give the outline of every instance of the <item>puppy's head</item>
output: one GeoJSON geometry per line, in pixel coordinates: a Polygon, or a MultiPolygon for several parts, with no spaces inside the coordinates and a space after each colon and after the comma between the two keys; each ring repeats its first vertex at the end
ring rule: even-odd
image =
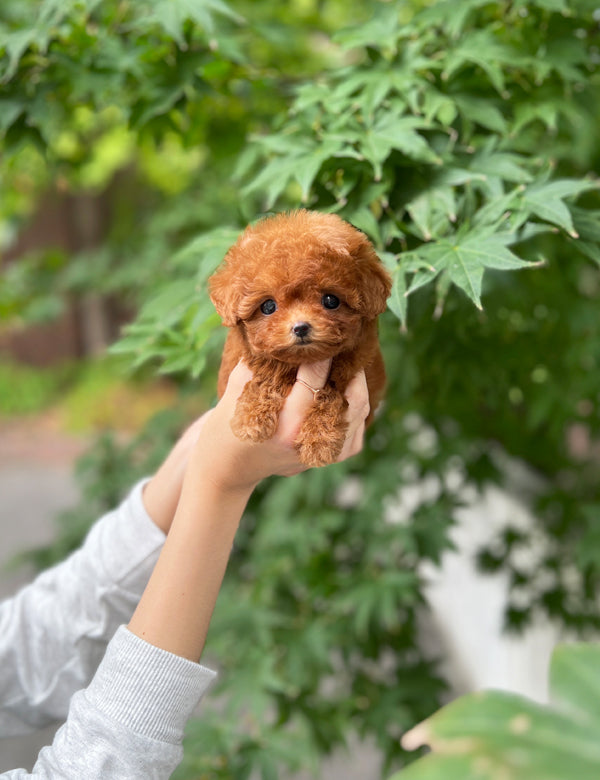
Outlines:
{"type": "Polygon", "coordinates": [[[353,347],[359,336],[363,321],[373,319],[383,312],[391,286],[390,278],[365,235],[336,215],[301,210],[268,218],[245,230],[210,281],[211,298],[225,325],[242,327],[252,354],[272,357],[291,364],[321,360],[353,347]]]}

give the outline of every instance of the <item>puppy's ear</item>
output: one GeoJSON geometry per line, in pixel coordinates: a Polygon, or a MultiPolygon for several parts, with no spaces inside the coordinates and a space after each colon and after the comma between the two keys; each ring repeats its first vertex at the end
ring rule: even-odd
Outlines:
{"type": "Polygon", "coordinates": [[[208,282],[209,286],[209,291],[211,300],[222,320],[224,326],[231,327],[237,323],[238,319],[237,311],[239,303],[239,291],[238,286],[235,282],[235,275],[231,265],[225,261],[210,278],[208,282]]]}
{"type": "Polygon", "coordinates": [[[391,293],[392,281],[389,274],[379,259],[373,247],[365,236],[352,253],[357,262],[359,278],[359,287],[357,291],[359,296],[359,309],[366,319],[373,319],[385,311],[387,299],[391,293]]]}

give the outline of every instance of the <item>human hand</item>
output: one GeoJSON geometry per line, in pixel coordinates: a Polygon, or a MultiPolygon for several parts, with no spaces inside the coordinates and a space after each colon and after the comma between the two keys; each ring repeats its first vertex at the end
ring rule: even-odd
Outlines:
{"type": "MultiPolygon", "coordinates": [[[[277,429],[273,437],[264,442],[256,443],[240,440],[231,431],[230,422],[239,396],[252,375],[250,369],[241,362],[232,372],[225,392],[218,405],[205,417],[194,455],[194,469],[205,469],[206,477],[221,488],[228,490],[252,490],[258,482],[270,475],[290,476],[306,469],[301,462],[294,444],[303,421],[313,402],[313,397],[306,385],[316,389],[324,388],[330,369],[330,360],[317,363],[301,365],[298,370],[297,379],[290,392],[281,411],[277,429]]],[[[368,393],[364,372],[360,372],[349,384],[346,393],[348,404],[346,415],[348,427],[343,448],[338,460],[341,461],[361,451],[366,419],[369,412],[368,393]]]]}
{"type": "MultiPolygon", "coordinates": [[[[203,472],[217,484],[220,480],[223,487],[239,485],[251,489],[262,479],[271,475],[291,476],[305,470],[293,445],[301,424],[313,401],[310,391],[299,381],[293,386],[280,414],[278,429],[271,440],[258,444],[242,442],[233,435],[229,425],[238,397],[253,374],[245,364],[240,363],[231,374],[226,391],[218,405],[192,423],[180,438],[156,473],[144,488],[143,501],[149,515],[164,532],[168,533],[180,497],[183,480],[192,454],[196,449],[194,470],[196,477],[203,472]]],[[[351,382],[346,391],[348,429],[339,462],[356,454],[362,449],[366,418],[369,411],[368,394],[364,372],[359,372],[351,382]]],[[[325,386],[330,366],[329,361],[299,366],[297,377],[316,389],[325,386]]]]}

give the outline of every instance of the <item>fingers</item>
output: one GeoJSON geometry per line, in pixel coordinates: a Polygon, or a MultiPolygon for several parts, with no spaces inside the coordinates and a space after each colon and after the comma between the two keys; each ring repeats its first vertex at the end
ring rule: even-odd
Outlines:
{"type": "Polygon", "coordinates": [[[363,423],[370,411],[369,396],[365,373],[364,371],[359,371],[348,384],[345,395],[348,402],[347,419],[351,424],[354,419],[360,419],[363,423]]]}
{"type": "Polygon", "coordinates": [[[296,382],[293,387],[289,395],[288,400],[300,414],[306,412],[312,405],[315,399],[315,393],[324,387],[327,381],[329,375],[331,364],[331,360],[329,359],[315,363],[300,365],[297,372],[296,382]]]}
{"type": "MultiPolygon", "coordinates": [[[[291,449],[304,418],[313,405],[318,391],[324,388],[327,382],[331,367],[331,359],[315,363],[303,364],[298,367],[296,380],[281,411],[276,439],[287,444],[291,449]]],[[[362,450],[365,428],[365,421],[370,411],[368,389],[364,371],[360,371],[348,384],[345,395],[348,405],[345,416],[348,424],[344,445],[338,459],[339,462],[356,454],[362,450]]],[[[252,377],[252,372],[244,362],[240,361],[231,373],[225,393],[220,405],[224,402],[229,410],[228,414],[233,413],[233,408],[245,385],[252,377]]],[[[295,461],[287,473],[296,473],[303,468],[295,461]]]]}
{"type": "MultiPolygon", "coordinates": [[[[296,381],[288,397],[280,418],[279,433],[293,440],[305,415],[314,404],[315,394],[326,385],[331,365],[331,361],[322,361],[318,363],[301,365],[298,369],[296,381]]],[[[348,405],[346,412],[346,420],[348,424],[344,445],[337,460],[340,461],[357,454],[362,450],[365,430],[365,422],[370,410],[368,389],[364,371],[360,371],[348,384],[345,395],[348,405]]]]}
{"type": "Polygon", "coordinates": [[[346,391],[346,398],[348,405],[346,412],[346,418],[348,422],[348,428],[344,445],[338,459],[340,461],[357,454],[362,450],[365,430],[365,422],[370,410],[368,390],[364,371],[360,371],[350,382],[346,391]]]}
{"type": "Polygon", "coordinates": [[[361,424],[359,424],[353,434],[347,437],[341,452],[336,462],[341,462],[351,457],[360,453],[363,447],[365,428],[364,419],[361,424]]]}
{"type": "Polygon", "coordinates": [[[297,378],[301,379],[317,389],[322,389],[326,384],[329,374],[331,366],[331,359],[327,359],[319,362],[308,364],[301,364],[298,369],[297,378]]]}

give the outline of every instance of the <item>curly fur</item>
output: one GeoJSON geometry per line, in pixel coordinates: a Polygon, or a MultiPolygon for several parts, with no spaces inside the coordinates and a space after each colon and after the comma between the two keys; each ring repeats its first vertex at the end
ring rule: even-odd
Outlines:
{"type": "Polygon", "coordinates": [[[377,335],[377,318],[384,310],[391,287],[390,278],[365,235],[336,215],[303,210],[264,219],[245,230],[210,280],[211,299],[229,332],[223,354],[218,383],[219,396],[223,394],[231,370],[242,357],[253,371],[253,378],[246,386],[238,402],[231,426],[238,437],[255,441],[266,440],[274,434],[282,405],[294,382],[298,365],[332,358],[331,371],[325,388],[318,395],[300,430],[296,443],[302,462],[309,466],[321,465],[335,461],[339,455],[345,438],[346,425],[344,414],[347,404],[344,395],[348,383],[359,370],[365,369],[371,410],[368,423],[384,392],[385,372],[377,335]],[[323,295],[335,296],[341,303],[333,310],[323,306],[323,295]],[[264,314],[260,306],[267,300],[273,300],[278,308],[271,314],[264,314]],[[299,323],[308,331],[298,336],[299,323]]]}

